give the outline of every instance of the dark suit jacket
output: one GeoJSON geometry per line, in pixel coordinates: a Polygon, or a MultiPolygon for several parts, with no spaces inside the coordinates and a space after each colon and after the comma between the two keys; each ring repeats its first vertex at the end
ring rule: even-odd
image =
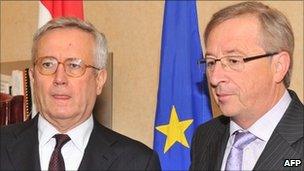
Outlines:
{"type": "MultiPolygon", "coordinates": [[[[160,166],[158,156],[149,148],[143,144],[115,132],[101,125],[94,118],[94,127],[92,132],[82,160],[80,165],[79,170],[160,170],[160,166]]],[[[24,123],[9,126],[1,128],[1,143],[0,170],[40,170],[40,166],[38,140],[38,134],[37,127],[38,117],[35,117],[34,119],[24,123]]]]}
{"type": "MultiPolygon", "coordinates": [[[[304,139],[303,134],[304,110],[304,106],[293,91],[289,91],[292,100],[287,110],[275,129],[257,162],[254,167],[254,170],[303,170],[304,159],[303,154],[304,139]],[[287,168],[283,166],[286,159],[301,159],[302,163],[300,167],[287,168]]],[[[225,150],[229,137],[229,125],[230,119],[224,116],[220,116],[198,127],[192,141],[191,150],[191,163],[190,170],[220,170],[225,150]]]]}

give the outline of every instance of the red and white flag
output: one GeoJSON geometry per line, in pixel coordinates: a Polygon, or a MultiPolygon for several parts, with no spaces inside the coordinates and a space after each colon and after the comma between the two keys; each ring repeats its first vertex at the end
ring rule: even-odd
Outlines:
{"type": "Polygon", "coordinates": [[[83,8],[83,1],[81,0],[40,0],[39,3],[39,10],[38,29],[42,26],[47,22],[53,18],[56,18],[64,16],[65,17],[74,17],[82,19],[84,19],[83,8]]]}

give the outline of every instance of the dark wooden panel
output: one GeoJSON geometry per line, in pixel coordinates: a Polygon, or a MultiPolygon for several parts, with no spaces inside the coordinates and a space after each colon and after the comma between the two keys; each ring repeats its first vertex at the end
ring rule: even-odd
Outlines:
{"type": "Polygon", "coordinates": [[[1,70],[1,74],[11,75],[11,72],[14,70],[24,70],[25,68],[29,68],[31,65],[31,61],[29,60],[27,60],[25,61],[8,62],[1,62],[0,66],[1,70]]]}

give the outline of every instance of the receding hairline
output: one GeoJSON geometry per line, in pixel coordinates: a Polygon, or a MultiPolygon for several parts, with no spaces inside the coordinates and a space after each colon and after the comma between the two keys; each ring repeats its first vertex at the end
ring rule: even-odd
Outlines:
{"type": "MultiPolygon", "coordinates": [[[[258,14],[250,13],[246,13],[233,17],[229,18],[217,23],[216,24],[212,26],[212,30],[211,28],[208,33],[208,37],[204,37],[205,39],[205,46],[207,46],[208,40],[209,39],[211,34],[218,28],[222,26],[221,25],[228,23],[226,22],[231,22],[232,20],[236,20],[243,19],[244,21],[248,21],[249,18],[252,21],[253,27],[257,27],[256,28],[257,33],[256,31],[257,40],[256,38],[258,45],[259,43],[262,47],[263,39],[263,31],[262,24],[257,15],[258,14]]],[[[234,26],[232,26],[231,28],[232,30],[234,26]]],[[[249,25],[244,25],[247,26],[249,25]]],[[[244,26],[243,24],[242,26],[244,26]]]]}
{"type": "MultiPolygon", "coordinates": [[[[94,50],[96,47],[95,48],[96,42],[95,44],[96,39],[93,34],[89,32],[78,27],[55,27],[57,28],[50,29],[46,31],[42,34],[40,36],[37,40],[36,38],[37,53],[38,52],[41,39],[45,38],[48,35],[54,32],[60,31],[64,30],[63,31],[75,30],[83,33],[87,33],[85,34],[90,37],[91,40],[89,41],[92,41],[92,49],[94,54],[94,50]]],[[[39,56],[34,57],[36,58],[39,56]]],[[[94,55],[93,53],[92,55],[94,55]]]]}
{"type": "Polygon", "coordinates": [[[86,33],[92,37],[95,42],[96,37],[95,39],[95,37],[90,31],[86,30],[83,29],[75,26],[74,27],[72,26],[70,27],[57,27],[50,29],[48,29],[44,32],[36,39],[37,43],[44,37],[49,34],[55,31],[62,30],[77,30],[81,32],[86,33]]]}
{"type": "MultiPolygon", "coordinates": [[[[216,28],[220,25],[228,21],[236,19],[245,18],[253,18],[255,19],[257,24],[258,24],[258,29],[262,30],[262,24],[259,18],[259,14],[256,12],[247,12],[249,13],[244,13],[229,17],[225,18],[222,20],[216,22],[211,25],[207,25],[206,29],[204,33],[204,39],[205,45],[207,45],[207,41],[210,36],[210,33],[216,28]]],[[[231,29],[233,29],[232,27],[231,29]]],[[[262,34],[261,32],[260,34],[262,34]]]]}
{"type": "Polygon", "coordinates": [[[97,47],[96,46],[96,38],[92,32],[87,29],[85,29],[75,26],[60,26],[58,27],[51,27],[47,29],[35,39],[34,38],[36,48],[36,57],[35,55],[34,60],[31,62],[33,62],[40,56],[37,56],[38,54],[37,55],[39,48],[41,39],[42,39],[49,34],[50,34],[55,31],[64,30],[77,30],[84,33],[87,33],[88,36],[92,38],[92,61],[94,61],[95,60],[94,55],[95,52],[97,47]]]}

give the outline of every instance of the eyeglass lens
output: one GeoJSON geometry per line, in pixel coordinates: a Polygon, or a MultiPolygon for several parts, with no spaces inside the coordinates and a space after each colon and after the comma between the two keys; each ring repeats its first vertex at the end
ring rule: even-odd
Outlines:
{"type": "MultiPolygon", "coordinates": [[[[67,74],[68,75],[74,77],[78,77],[83,75],[86,69],[86,66],[82,60],[78,58],[69,58],[62,62],[64,69],[67,74]]],[[[56,58],[52,57],[41,57],[43,58],[38,58],[36,64],[37,67],[39,72],[44,75],[49,75],[54,74],[57,70],[58,67],[61,62],[59,62],[56,58]]]]}

